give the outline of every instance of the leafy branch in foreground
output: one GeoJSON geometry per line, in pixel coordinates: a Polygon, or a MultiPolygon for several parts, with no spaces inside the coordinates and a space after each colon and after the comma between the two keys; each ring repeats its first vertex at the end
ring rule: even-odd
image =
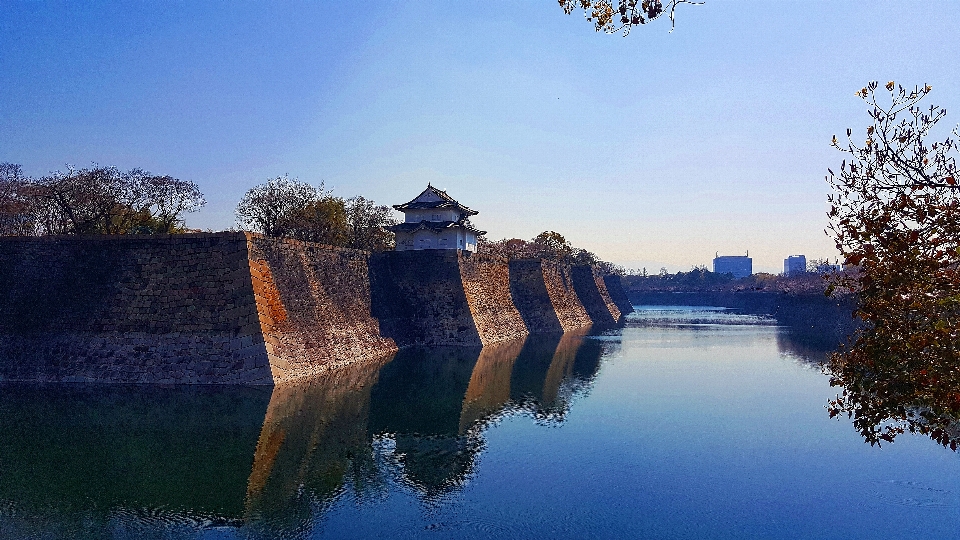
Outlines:
{"type": "Polygon", "coordinates": [[[602,31],[606,33],[614,33],[622,31],[624,36],[628,35],[634,26],[642,25],[653,21],[666,14],[671,22],[671,31],[675,24],[675,11],[680,4],[688,4],[701,5],[703,1],[683,0],[618,0],[616,8],[611,0],[558,0],[560,5],[566,14],[570,14],[577,9],[583,10],[585,18],[589,21],[594,23],[596,31],[602,31]]]}
{"type": "Polygon", "coordinates": [[[866,323],[850,346],[833,355],[825,368],[831,377],[831,385],[843,387],[842,394],[828,404],[830,416],[847,415],[869,443],[892,442],[897,435],[907,431],[922,433],[955,450],[960,442],[960,253],[960,188],[957,184],[956,141],[950,138],[931,142],[935,126],[947,112],[938,106],[920,107],[919,102],[932,90],[929,85],[908,89],[891,82],[884,85],[890,100],[877,98],[878,83],[872,82],[856,94],[868,104],[872,123],[866,129],[863,144],[855,142],[852,130],[847,129],[847,141],[842,144],[834,136],[832,146],[848,155],[837,174],[830,170],[827,179],[835,192],[829,197],[831,222],[828,229],[847,265],[857,270],[840,274],[830,288],[853,290],[861,302],[855,314],[866,323]]]}

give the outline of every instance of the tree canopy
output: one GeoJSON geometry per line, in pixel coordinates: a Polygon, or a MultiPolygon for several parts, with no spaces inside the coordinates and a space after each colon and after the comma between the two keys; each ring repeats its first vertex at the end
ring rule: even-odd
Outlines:
{"type": "Polygon", "coordinates": [[[156,175],[138,168],[123,172],[114,167],[69,168],[66,172],[58,171],[37,179],[24,175],[19,165],[4,163],[0,165],[0,235],[101,234],[156,234],[184,232],[183,214],[199,210],[206,202],[196,183],[179,179],[166,175],[156,175]]]}
{"type": "Polygon", "coordinates": [[[478,252],[491,254],[504,257],[511,260],[518,259],[543,259],[556,260],[575,265],[590,265],[598,267],[602,273],[624,275],[623,267],[602,260],[593,253],[584,249],[574,247],[561,234],[554,231],[544,231],[529,241],[515,238],[496,241],[489,241],[484,238],[478,240],[478,252]]]}
{"type": "Polygon", "coordinates": [[[371,251],[381,251],[392,249],[394,245],[393,234],[385,228],[395,223],[389,208],[359,196],[345,200],[334,195],[322,185],[315,187],[298,179],[281,176],[269,180],[248,190],[238,205],[236,211],[238,222],[242,228],[270,236],[295,238],[300,240],[371,251]]]}

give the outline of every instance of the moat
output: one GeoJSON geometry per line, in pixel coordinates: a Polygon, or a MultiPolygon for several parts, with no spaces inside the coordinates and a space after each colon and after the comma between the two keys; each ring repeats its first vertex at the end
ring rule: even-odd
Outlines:
{"type": "Polygon", "coordinates": [[[488,347],[408,348],[378,360],[359,362],[302,383],[275,387],[4,384],[0,394],[0,538],[852,538],[960,538],[960,458],[926,437],[905,435],[889,446],[869,447],[846,419],[829,419],[824,406],[836,393],[816,363],[828,353],[766,317],[713,308],[640,306],[623,328],[592,334],[568,333],[561,337],[533,336],[488,347]]]}

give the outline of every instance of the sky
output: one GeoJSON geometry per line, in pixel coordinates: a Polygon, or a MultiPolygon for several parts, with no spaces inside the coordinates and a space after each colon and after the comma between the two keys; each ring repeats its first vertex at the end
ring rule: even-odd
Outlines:
{"type": "MultiPolygon", "coordinates": [[[[927,103],[959,107],[960,2],[713,1],[679,7],[674,30],[666,18],[637,28],[628,36],[597,33],[581,14],[565,15],[555,0],[308,2],[72,2],[3,0],[0,4],[0,161],[19,163],[30,176],[94,164],[143,169],[197,182],[209,203],[186,219],[189,227],[218,230],[236,226],[234,208],[247,189],[281,174],[324,185],[343,198],[359,195],[390,205],[407,202],[431,183],[480,213],[472,220],[492,238],[532,238],[545,229],[560,232],[573,244],[628,268],[687,270],[721,255],[751,254],[755,271],[780,272],[788,254],[835,258],[833,242],[826,234],[826,169],[838,167],[844,156],[829,146],[832,135],[867,127],[866,106],[853,94],[871,80],[933,85],[927,103]]],[[[952,128],[960,117],[949,113],[943,122],[952,128]]]]}

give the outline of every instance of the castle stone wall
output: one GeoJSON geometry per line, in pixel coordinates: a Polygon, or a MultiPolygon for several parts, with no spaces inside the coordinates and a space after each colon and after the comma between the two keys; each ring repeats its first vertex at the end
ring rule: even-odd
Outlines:
{"type": "Polygon", "coordinates": [[[478,346],[483,344],[467,299],[460,273],[458,252],[452,250],[413,250],[378,253],[371,257],[372,315],[380,321],[381,332],[401,346],[415,345],[455,345],[478,346]]]}
{"type": "Polygon", "coordinates": [[[256,304],[274,381],[281,382],[317,374],[336,366],[373,357],[379,357],[397,350],[396,342],[381,335],[378,321],[371,316],[371,300],[368,261],[370,253],[292,240],[249,235],[249,264],[256,304]]]}
{"type": "Polygon", "coordinates": [[[606,288],[613,302],[619,309],[623,315],[634,312],[632,301],[631,303],[622,285],[621,277],[619,275],[611,274],[603,276],[603,280],[606,288]]]}
{"type": "Polygon", "coordinates": [[[620,323],[622,319],[622,314],[610,296],[603,278],[593,267],[584,265],[571,266],[572,282],[577,295],[588,313],[594,324],[601,327],[614,326],[620,323]]]}
{"type": "Polygon", "coordinates": [[[240,233],[125,237],[94,237],[2,238],[0,246],[0,379],[60,382],[218,383],[271,384],[272,379],[250,281],[246,236],[240,233]]]}
{"type": "Polygon", "coordinates": [[[485,255],[462,252],[457,256],[464,292],[482,344],[487,345],[513,340],[527,336],[529,332],[511,294],[510,269],[506,259],[485,255]]]}
{"type": "Polygon", "coordinates": [[[508,261],[496,257],[449,250],[390,252],[377,254],[244,233],[149,236],[0,238],[0,381],[96,382],[184,384],[273,384],[313,376],[354,361],[383,356],[407,345],[485,346],[537,334],[554,333],[619,323],[621,315],[602,276],[590,267],[571,267],[548,261],[508,261]]]}
{"type": "Polygon", "coordinates": [[[587,327],[592,324],[592,320],[574,290],[569,266],[552,261],[542,260],[512,260],[509,269],[511,294],[529,332],[534,334],[560,333],[587,327]]]}

